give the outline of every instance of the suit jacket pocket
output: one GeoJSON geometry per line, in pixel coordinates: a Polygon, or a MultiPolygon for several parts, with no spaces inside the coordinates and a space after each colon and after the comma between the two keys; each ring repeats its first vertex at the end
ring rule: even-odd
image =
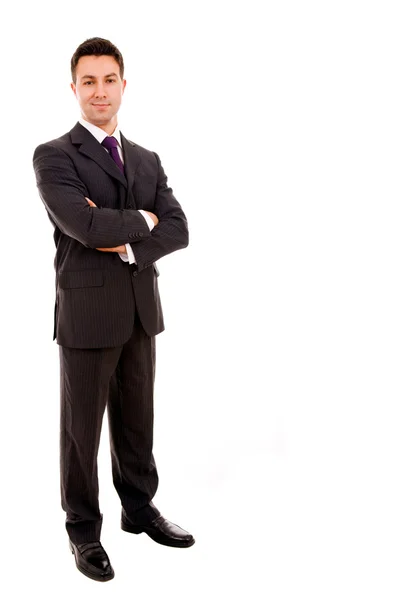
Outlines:
{"type": "Polygon", "coordinates": [[[100,270],[82,270],[78,271],[62,271],[59,275],[59,285],[62,289],[81,288],[103,286],[104,282],[103,272],[100,270]]]}

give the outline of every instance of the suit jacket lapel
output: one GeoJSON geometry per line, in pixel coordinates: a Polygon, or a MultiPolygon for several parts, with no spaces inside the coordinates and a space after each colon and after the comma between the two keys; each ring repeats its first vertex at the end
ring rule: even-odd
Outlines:
{"type": "Polygon", "coordinates": [[[123,151],[125,171],[128,185],[128,190],[132,190],[133,185],[135,177],[135,173],[141,161],[141,157],[134,143],[126,139],[120,131],[121,138],[121,142],[123,151]]]}
{"type": "MultiPolygon", "coordinates": [[[[93,160],[111,176],[123,184],[125,188],[130,184],[124,176],[110,155],[104,149],[89,131],[78,122],[70,132],[72,144],[79,145],[78,151],[87,156],[93,160]]],[[[128,176],[127,162],[130,162],[125,159],[125,169],[128,176]]]]}

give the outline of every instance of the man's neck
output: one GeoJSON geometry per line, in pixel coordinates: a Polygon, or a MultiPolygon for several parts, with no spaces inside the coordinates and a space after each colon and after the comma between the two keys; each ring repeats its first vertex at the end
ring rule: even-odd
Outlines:
{"type": "Polygon", "coordinates": [[[85,115],[81,115],[81,118],[91,124],[101,129],[110,136],[113,134],[118,125],[116,117],[115,116],[112,120],[105,123],[93,123],[87,120],[84,116],[85,115]]]}

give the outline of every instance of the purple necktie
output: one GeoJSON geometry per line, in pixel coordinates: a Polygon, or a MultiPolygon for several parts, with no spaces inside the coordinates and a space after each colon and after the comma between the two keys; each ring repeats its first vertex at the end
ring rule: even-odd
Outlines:
{"type": "Polygon", "coordinates": [[[102,145],[108,150],[112,158],[115,162],[124,175],[124,166],[120,158],[118,150],[118,143],[115,137],[109,136],[102,141],[102,145]]]}

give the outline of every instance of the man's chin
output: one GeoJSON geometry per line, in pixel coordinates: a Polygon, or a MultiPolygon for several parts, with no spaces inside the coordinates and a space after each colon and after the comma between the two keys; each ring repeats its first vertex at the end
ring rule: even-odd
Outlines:
{"type": "Polygon", "coordinates": [[[85,116],[83,117],[87,120],[93,124],[98,125],[103,125],[108,123],[112,120],[114,115],[111,115],[106,111],[105,110],[103,114],[98,114],[98,113],[85,116]]]}

